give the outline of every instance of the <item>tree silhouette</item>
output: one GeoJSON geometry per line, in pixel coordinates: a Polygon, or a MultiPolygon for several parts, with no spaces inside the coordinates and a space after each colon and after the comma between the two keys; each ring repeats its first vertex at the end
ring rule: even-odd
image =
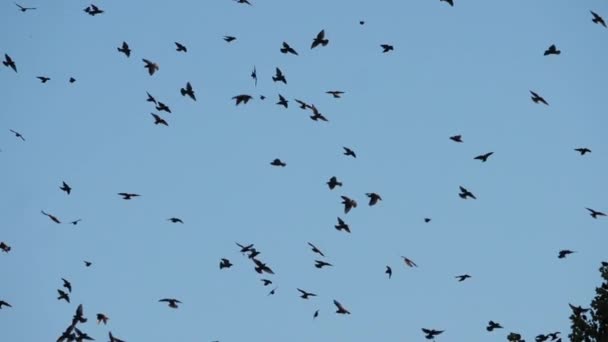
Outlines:
{"type": "Polygon", "coordinates": [[[600,287],[596,288],[596,296],[591,303],[591,308],[584,308],[571,305],[572,312],[570,319],[572,323],[571,327],[572,331],[569,337],[572,342],[608,342],[608,262],[602,262],[601,266],[599,270],[604,281],[600,287]]]}

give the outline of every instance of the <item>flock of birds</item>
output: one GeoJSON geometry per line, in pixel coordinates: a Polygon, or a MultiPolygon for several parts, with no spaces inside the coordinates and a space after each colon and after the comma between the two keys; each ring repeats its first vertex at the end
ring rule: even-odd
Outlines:
{"type": "MultiPolygon", "coordinates": [[[[82,303],[77,308],[66,329],[57,337],[57,342],[95,340],[80,328],[79,324],[87,323],[82,303]]],[[[238,250],[252,262],[253,269],[261,276],[273,276],[274,272],[271,267],[260,259],[261,252],[252,244],[242,244],[237,242],[238,250]]],[[[170,126],[167,120],[160,116],[161,112],[172,113],[169,106],[148,93],[146,101],[151,103],[158,113],[150,113],[156,125],[170,126]]],[[[300,108],[311,112],[310,118],[314,121],[329,121],[316,106],[294,98],[300,108]]],[[[334,266],[329,262],[321,259],[326,258],[322,250],[310,242],[306,242],[313,252],[318,255],[314,266],[319,269],[334,266]]],[[[58,299],[69,303],[73,285],[66,279],[62,278],[62,288],[57,289],[58,299]]],[[[310,49],[326,47],[330,42],[324,29],[313,38],[310,49]]],[[[343,214],[346,215],[359,205],[355,199],[342,195],[343,214]]],[[[143,66],[151,77],[160,70],[160,66],[151,59],[142,58],[143,66]]],[[[552,341],[561,342],[560,331],[536,336],[535,342],[552,341]]],[[[187,82],[180,90],[181,95],[197,102],[196,93],[191,83],[187,82]]],[[[82,219],[64,221],[51,213],[41,210],[41,214],[57,224],[68,223],[76,226],[82,219]]],[[[232,97],[236,106],[245,105],[255,97],[250,94],[238,94],[232,97]]],[[[423,335],[426,339],[433,340],[445,330],[422,328],[423,335]]],[[[3,66],[18,72],[17,62],[8,54],[4,54],[3,66]]],[[[352,314],[346,306],[334,298],[335,314],[346,315],[352,314]]],[[[458,196],[465,200],[469,199],[476,200],[475,193],[460,185],[458,196]]],[[[338,217],[335,229],[342,232],[351,233],[349,225],[343,217],[338,217]]],[[[92,3],[83,10],[90,16],[102,15],[105,11],[92,3]]],[[[158,302],[167,304],[169,308],[177,309],[182,302],[176,298],[160,298],[158,302]]],[[[132,51],[130,45],[125,41],[115,49],[127,58],[131,57],[132,51]]],[[[369,207],[379,204],[382,199],[379,193],[369,192],[367,195],[369,207]]],[[[272,78],[273,82],[288,83],[285,73],[277,67],[272,78]]],[[[530,90],[531,100],[535,103],[549,106],[548,101],[535,91],[530,90]]],[[[299,55],[296,49],[284,41],[279,50],[283,54],[299,55]]],[[[343,186],[337,176],[332,176],[326,183],[330,191],[343,186]]],[[[560,55],[561,51],[553,43],[544,51],[545,56],[560,55]]],[[[234,265],[229,258],[220,258],[219,270],[229,269],[234,265]]],[[[135,200],[141,194],[126,192],[116,194],[124,200],[135,200]]],[[[305,300],[318,295],[300,288],[296,288],[301,298],[305,300]]],[[[600,15],[591,11],[593,23],[606,27],[606,23],[600,15]]],[[[486,330],[490,332],[504,328],[499,322],[489,321],[486,330]]],[[[495,152],[487,152],[473,158],[485,164],[495,152]]],[[[97,324],[108,324],[109,317],[103,313],[96,313],[97,324]]],[[[607,214],[590,208],[585,208],[594,220],[607,214]]],[[[338,100],[344,94],[343,90],[327,90],[327,94],[338,100]]],[[[356,152],[351,148],[344,146],[343,153],[346,157],[357,158],[356,152]]],[[[287,167],[287,163],[278,158],[269,162],[272,167],[287,167]]],[[[10,253],[12,248],[7,241],[0,241],[0,250],[5,253],[10,253]]],[[[72,187],[64,181],[58,188],[69,196],[72,191],[72,187]]],[[[277,105],[288,108],[289,100],[279,93],[277,105]]],[[[404,265],[408,267],[419,267],[412,259],[402,255],[404,265]]],[[[175,42],[176,52],[188,53],[188,47],[179,42],[175,42]]],[[[381,53],[389,53],[395,49],[391,44],[381,44],[381,53]]],[[[576,251],[565,249],[558,252],[558,258],[563,259],[576,251]]],[[[518,333],[511,333],[506,337],[511,341],[524,341],[518,333]]],[[[27,141],[23,134],[13,129],[8,130],[22,142],[27,141]]],[[[592,152],[588,147],[580,147],[574,150],[582,156],[592,152]]],[[[468,274],[455,275],[457,282],[463,282],[472,277],[468,274]]],[[[455,135],[448,138],[456,143],[463,143],[462,135],[455,135]]],[[[570,305],[574,313],[583,314],[587,309],[570,305]]],[[[35,76],[42,84],[51,81],[50,76],[35,76]]],[[[254,67],[250,75],[256,86],[258,81],[257,71],[254,67]]],[[[260,278],[263,286],[273,285],[274,281],[268,278],[260,278]]],[[[19,11],[25,12],[37,9],[16,4],[19,11]]],[[[392,277],[393,269],[387,264],[385,271],[388,280],[392,277]]],[[[111,331],[107,333],[111,342],[125,341],[114,336],[111,331]]],[[[185,223],[181,218],[173,217],[166,219],[172,223],[185,223]]],[[[0,299],[0,309],[12,307],[10,303],[0,299]]],[[[233,36],[223,36],[224,40],[229,44],[238,38],[233,36]]],[[[253,5],[247,0],[234,0],[240,4],[253,5]]],[[[84,260],[85,267],[90,267],[94,263],[84,260]]],[[[453,6],[453,0],[439,0],[453,6]]],[[[269,291],[268,295],[275,295],[277,287],[269,291]]],[[[313,313],[313,318],[319,317],[319,309],[313,313]]],[[[426,217],[423,222],[429,223],[432,218],[426,217]]],[[[74,83],[77,79],[70,77],[69,82],[74,83]]],[[[265,100],[265,95],[259,95],[260,100],[265,100]]],[[[359,25],[364,25],[365,21],[360,21],[359,25]]]]}

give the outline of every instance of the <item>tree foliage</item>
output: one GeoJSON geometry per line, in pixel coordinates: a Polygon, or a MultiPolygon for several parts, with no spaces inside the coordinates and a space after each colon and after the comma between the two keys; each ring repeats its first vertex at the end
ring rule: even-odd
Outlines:
{"type": "Polygon", "coordinates": [[[572,331],[569,337],[572,342],[608,342],[608,262],[602,262],[602,266],[599,268],[603,281],[600,287],[596,288],[596,296],[591,303],[591,308],[584,308],[570,305],[572,312],[570,319],[572,323],[571,327],[572,331]]]}

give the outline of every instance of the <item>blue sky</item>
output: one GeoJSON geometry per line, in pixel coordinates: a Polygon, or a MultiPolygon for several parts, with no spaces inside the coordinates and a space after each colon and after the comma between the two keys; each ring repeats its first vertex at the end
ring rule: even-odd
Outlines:
{"type": "Polygon", "coordinates": [[[10,0],[2,3],[0,11],[0,53],[12,56],[19,72],[0,67],[3,110],[0,119],[3,221],[0,239],[13,247],[10,253],[0,255],[2,282],[0,297],[14,306],[0,310],[3,338],[9,341],[46,341],[56,339],[67,326],[78,303],[83,303],[89,322],[81,328],[97,340],[106,340],[108,331],[127,341],[423,341],[422,327],[446,330],[437,341],[502,341],[511,330],[531,339],[538,334],[569,330],[569,303],[588,305],[599,282],[599,261],[607,259],[608,218],[591,219],[585,207],[608,211],[605,80],[608,30],[591,22],[590,9],[608,18],[608,6],[605,1],[457,1],[454,7],[438,1],[252,1],[252,7],[227,0],[153,3],[105,1],[96,4],[106,12],[93,18],[82,11],[87,4],[61,0],[50,3],[34,0],[21,4],[38,8],[22,14],[10,0]],[[274,272],[272,286],[263,287],[251,261],[240,254],[234,242],[253,243],[274,272]],[[171,126],[154,126],[146,91],[170,106],[173,114],[159,113],[171,126]],[[296,98],[314,104],[330,122],[314,122],[293,102],[296,98]],[[317,270],[307,241],[320,247],[334,267],[317,270]],[[72,282],[71,305],[56,299],[62,276],[72,282]],[[356,198],[360,205],[344,216],[340,195],[356,198]],[[323,28],[330,44],[310,50],[311,40],[323,28]],[[82,218],[77,226],[53,223],[39,211],[51,212],[64,222],[82,218]],[[152,77],[144,70],[142,57],[158,63],[161,69],[152,77]],[[190,81],[199,101],[180,96],[179,89],[190,81]],[[378,192],[384,200],[374,207],[367,206],[366,192],[378,192]],[[339,215],[351,226],[351,235],[333,229],[339,215]],[[157,301],[170,296],[183,301],[176,311],[157,301]],[[336,315],[332,300],[337,299],[353,313],[347,316],[336,315]],[[250,93],[255,99],[236,108],[232,96],[250,93]],[[288,85],[271,82],[276,66],[285,73],[288,85]],[[298,50],[299,57],[279,53],[283,40],[298,50]],[[457,196],[461,184],[479,198],[465,201],[457,196]],[[532,103],[528,90],[539,92],[551,106],[532,103]],[[330,191],[324,182],[336,175],[344,187],[330,191]],[[111,317],[107,327],[92,322],[99,311],[111,317]],[[133,50],[130,59],[115,50],[125,40],[133,50]],[[484,328],[492,319],[506,328],[489,334],[484,328]],[[542,56],[551,43],[563,51],[560,56],[542,56]],[[295,288],[317,293],[318,297],[303,301],[295,288]],[[143,195],[128,202],[118,197],[120,191],[143,195]],[[578,251],[564,260],[556,259],[561,248],[578,251]],[[219,271],[219,259],[229,258],[235,266],[219,271]],[[288,109],[275,105],[280,93],[290,101],[288,109]],[[70,196],[57,189],[64,180],[74,189],[70,196]],[[346,91],[340,100],[325,94],[328,89],[346,91]],[[401,255],[414,259],[419,268],[406,268],[401,255]],[[356,151],[356,160],[341,154],[343,145],[356,151]],[[491,151],[495,152],[485,164],[472,158],[491,151]],[[394,51],[383,55],[379,44],[394,44],[394,51]],[[187,54],[175,52],[175,41],[188,46],[187,54]],[[268,164],[279,157],[288,165],[279,169],[268,164]],[[453,277],[466,272],[473,277],[459,284],[453,277]],[[573,148],[588,147],[594,152],[581,157],[573,148]],[[257,88],[249,75],[255,64],[259,79],[257,88]],[[27,141],[16,139],[8,129],[21,132],[27,141]],[[172,216],[185,220],[183,225],[166,222],[172,216]],[[385,265],[393,268],[393,278],[386,280],[385,265]],[[221,39],[225,34],[237,37],[230,45],[221,39]],[[48,76],[52,80],[42,85],[35,77],[48,76]],[[461,133],[462,145],[448,138],[461,133]],[[83,259],[94,263],[85,269],[83,259]],[[275,296],[266,296],[277,285],[275,296]]]}

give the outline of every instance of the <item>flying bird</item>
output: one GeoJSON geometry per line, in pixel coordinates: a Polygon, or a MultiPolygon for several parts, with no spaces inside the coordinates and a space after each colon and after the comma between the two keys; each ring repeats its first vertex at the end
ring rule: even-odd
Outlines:
{"type": "Polygon", "coordinates": [[[599,211],[593,210],[595,209],[585,208],[589,211],[592,218],[597,219],[597,216],[608,216],[604,213],[599,211]]]}
{"type": "Polygon", "coordinates": [[[60,188],[61,190],[66,192],[69,195],[71,192],[72,188],[64,181],[63,180],[62,185],[60,188]]]}
{"type": "Polygon", "coordinates": [[[171,223],[179,223],[183,224],[184,222],[179,218],[173,217],[166,220],[173,222],[171,223]]]}
{"type": "Polygon", "coordinates": [[[263,286],[267,286],[273,283],[271,280],[265,279],[259,279],[263,282],[263,286]]]}
{"type": "Polygon", "coordinates": [[[104,13],[104,11],[98,8],[96,5],[92,4],[83,10],[91,16],[93,16],[104,13]]]}
{"type": "Polygon", "coordinates": [[[146,92],[146,93],[148,97],[146,101],[149,102],[151,102],[155,104],[156,105],[158,104],[156,99],[148,92],[146,92]]]}
{"type": "Polygon", "coordinates": [[[234,0],[238,3],[243,4],[253,5],[247,0],[234,0]]]}
{"type": "Polygon", "coordinates": [[[76,82],[76,79],[72,77],[69,78],[69,83],[73,83],[76,82]]]}
{"type": "Polygon", "coordinates": [[[487,160],[494,152],[489,152],[484,154],[476,156],[474,159],[477,160],[481,160],[482,162],[486,162],[487,160]]]}
{"type": "Polygon", "coordinates": [[[111,332],[109,332],[109,334],[110,342],[127,342],[125,341],[120,339],[113,336],[111,332]]]}
{"type": "Polygon", "coordinates": [[[286,54],[290,53],[295,55],[299,55],[298,54],[295,49],[292,48],[287,42],[283,42],[280,51],[284,54],[286,54]]]}
{"type": "Polygon", "coordinates": [[[463,143],[462,138],[462,136],[460,135],[453,135],[455,136],[451,136],[449,139],[453,140],[455,142],[459,143],[463,143]]]}
{"type": "Polygon", "coordinates": [[[378,201],[382,200],[381,196],[376,193],[372,193],[374,192],[370,193],[366,193],[366,196],[369,197],[369,206],[373,206],[377,204],[378,202],[378,201]]]}
{"type": "Polygon", "coordinates": [[[85,267],[90,267],[92,264],[92,262],[88,261],[83,261],[85,265],[85,267]]]}
{"type": "Polygon", "coordinates": [[[382,53],[386,53],[390,51],[393,51],[394,49],[393,45],[386,44],[382,44],[380,45],[383,50],[382,53]]]}
{"type": "Polygon", "coordinates": [[[227,42],[229,43],[237,39],[235,38],[237,37],[231,36],[224,36],[223,39],[227,42]]]}
{"type": "Polygon", "coordinates": [[[15,72],[17,72],[17,68],[15,63],[9,55],[5,54],[5,61],[1,62],[7,67],[8,67],[12,68],[15,72]]]}
{"type": "Polygon", "coordinates": [[[164,111],[168,113],[172,113],[169,107],[165,104],[159,101],[157,103],[156,110],[160,111],[164,111]]]}
{"type": "Polygon", "coordinates": [[[70,282],[64,278],[61,278],[63,282],[63,287],[65,287],[71,294],[72,290],[72,287],[70,282]]]}
{"type": "Polygon", "coordinates": [[[82,219],[79,219],[69,222],[73,225],[77,225],[81,220],[82,222],[82,219]]]}
{"type": "Polygon", "coordinates": [[[88,340],[92,341],[95,340],[86,333],[84,332],[75,327],[74,329],[76,333],[76,341],[81,341],[88,340]]]}
{"type": "Polygon", "coordinates": [[[70,303],[70,299],[68,293],[65,292],[59,289],[58,288],[59,297],[56,299],[61,300],[63,300],[62,299],[69,303],[70,303]]]}
{"type": "Polygon", "coordinates": [[[19,5],[21,4],[16,3],[15,4],[19,9],[21,12],[25,12],[29,10],[36,10],[36,8],[30,7],[26,7],[19,5]]]}
{"type": "Polygon", "coordinates": [[[387,265],[386,268],[385,272],[388,276],[389,280],[392,276],[392,271],[391,267],[387,265]]]}
{"type": "Polygon", "coordinates": [[[334,299],[333,302],[337,309],[336,313],[339,314],[351,314],[341,303],[334,299]]]}
{"type": "Polygon", "coordinates": [[[278,94],[279,98],[279,101],[275,104],[285,106],[283,107],[288,108],[288,100],[287,100],[280,94],[278,94]]]}
{"type": "Polygon", "coordinates": [[[182,44],[178,42],[174,42],[176,46],[176,51],[180,52],[184,52],[185,54],[187,51],[187,47],[182,44]]]}
{"type": "Polygon", "coordinates": [[[141,195],[133,193],[127,193],[121,192],[123,193],[118,193],[118,195],[122,196],[124,200],[129,200],[133,198],[133,197],[137,197],[141,196],[141,195]]]}
{"type": "Polygon", "coordinates": [[[431,218],[424,218],[424,222],[427,223],[429,223],[431,220],[431,218]]]}
{"type": "Polygon", "coordinates": [[[310,116],[310,117],[313,121],[317,121],[319,120],[327,122],[328,121],[327,118],[322,115],[316,107],[315,105],[311,105],[309,108],[313,111],[313,115],[310,116]]]}
{"type": "Polygon", "coordinates": [[[11,248],[11,246],[10,246],[4,242],[0,242],[0,250],[1,250],[6,253],[10,252],[11,248]]]}
{"type": "Polygon", "coordinates": [[[341,202],[344,206],[344,213],[347,214],[352,208],[356,208],[357,206],[357,202],[354,200],[346,196],[341,196],[341,197],[343,201],[341,202]]]}
{"type": "Polygon", "coordinates": [[[57,217],[51,214],[44,212],[46,211],[41,210],[41,213],[46,216],[48,217],[54,222],[58,224],[62,223],[61,222],[57,217]]]}
{"type": "Polygon", "coordinates": [[[313,315],[313,319],[317,318],[319,314],[319,310],[316,310],[313,315]]]}
{"type": "Polygon", "coordinates": [[[343,154],[347,156],[353,156],[351,157],[356,158],[356,156],[355,152],[351,149],[347,147],[343,147],[344,151],[344,153],[343,154]]]}
{"type": "Polygon", "coordinates": [[[341,98],[341,95],[345,93],[342,91],[337,90],[333,90],[331,91],[326,91],[326,94],[330,94],[331,95],[335,98],[341,98]]]}
{"type": "Polygon", "coordinates": [[[155,72],[159,70],[159,65],[147,59],[142,59],[142,60],[145,64],[145,66],[144,67],[148,69],[149,75],[151,75],[152,76],[155,72]]]}
{"type": "Polygon", "coordinates": [[[551,55],[557,55],[561,54],[561,51],[557,49],[556,45],[553,44],[547,48],[544,53],[544,56],[551,55]]]}
{"type": "Polygon", "coordinates": [[[313,40],[313,42],[311,46],[311,50],[319,45],[326,46],[329,42],[329,40],[325,38],[325,31],[323,30],[321,30],[313,40]]]}
{"type": "Polygon", "coordinates": [[[309,242],[307,242],[308,244],[311,248],[313,252],[318,254],[324,257],[325,257],[325,256],[320,249],[316,247],[316,246],[309,242]]]}
{"type": "Polygon", "coordinates": [[[252,71],[250,76],[252,76],[250,77],[254,80],[254,84],[257,88],[257,83],[258,79],[257,76],[257,71],[255,65],[252,71]]]}
{"type": "Polygon", "coordinates": [[[565,249],[567,250],[560,250],[558,256],[559,260],[560,259],[566,258],[569,254],[575,253],[577,252],[569,250],[565,249]]]}
{"type": "Polygon", "coordinates": [[[181,88],[180,91],[181,95],[184,96],[188,95],[192,100],[196,101],[196,99],[195,94],[190,82],[187,82],[186,86],[185,88],[181,88]]]}
{"type": "Polygon", "coordinates": [[[275,71],[275,76],[272,77],[273,81],[276,82],[284,82],[282,83],[287,84],[286,78],[285,77],[281,70],[277,67],[275,71]]]}
{"type": "Polygon", "coordinates": [[[283,162],[279,159],[277,158],[273,160],[270,164],[270,165],[284,167],[286,166],[286,163],[283,162]]]}
{"type": "Polygon", "coordinates": [[[487,325],[486,330],[490,332],[494,330],[495,329],[500,329],[504,328],[500,324],[493,321],[489,321],[488,323],[488,327],[487,325]]]}
{"type": "Polygon", "coordinates": [[[531,98],[533,102],[539,104],[537,103],[542,103],[548,106],[549,105],[547,101],[546,103],[546,100],[535,92],[530,90],[531,98]]]}
{"type": "Polygon", "coordinates": [[[125,54],[128,57],[130,57],[131,51],[127,42],[123,41],[122,46],[117,48],[118,51],[125,54]]]}
{"type": "Polygon", "coordinates": [[[273,288],[268,294],[268,296],[273,295],[275,294],[277,289],[279,288],[277,287],[273,288]]]}
{"type": "Polygon", "coordinates": [[[223,258],[222,258],[219,265],[220,270],[224,268],[229,268],[233,266],[229,259],[223,258]]]}
{"type": "Polygon", "coordinates": [[[107,325],[107,321],[109,320],[109,317],[102,313],[98,313],[96,316],[97,318],[97,324],[99,324],[103,322],[104,325],[107,325]]]}
{"type": "Polygon", "coordinates": [[[336,229],[339,231],[343,230],[349,233],[351,232],[349,227],[339,216],[338,219],[338,223],[339,224],[335,225],[335,229],[336,229]]]}
{"type": "Polygon", "coordinates": [[[153,117],[155,121],[154,122],[155,125],[159,125],[159,124],[163,125],[168,126],[168,125],[167,121],[158,115],[154,113],[150,113],[153,117]]]}
{"type": "Polygon", "coordinates": [[[580,155],[585,155],[587,153],[591,153],[592,151],[588,148],[584,147],[586,148],[579,148],[573,149],[576,151],[580,153],[580,155]]]}
{"type": "MultiPolygon", "coordinates": [[[[442,330],[428,329],[422,328],[422,331],[426,334],[425,338],[428,339],[434,339],[435,336],[439,335],[445,331],[442,330]]],[[[446,0],[441,0],[444,1],[446,0]]]]}
{"type": "Polygon", "coordinates": [[[297,290],[303,295],[299,296],[304,299],[307,299],[312,296],[317,296],[316,294],[304,291],[304,290],[297,288],[297,290]]]}
{"type": "Polygon", "coordinates": [[[464,275],[459,275],[454,277],[457,278],[459,282],[461,282],[469,278],[471,278],[471,276],[467,274],[462,274],[464,275]]]}
{"type": "Polygon", "coordinates": [[[264,263],[259,260],[254,258],[253,260],[255,264],[256,265],[255,270],[257,273],[261,274],[264,272],[271,274],[274,274],[273,270],[264,263]]]}
{"type": "Polygon", "coordinates": [[[7,302],[3,300],[0,300],[0,308],[1,310],[3,306],[10,307],[12,307],[12,305],[11,305],[7,302]]]}
{"type": "Polygon", "coordinates": [[[311,105],[308,104],[303,101],[296,99],[295,100],[299,105],[300,108],[305,110],[306,109],[311,108],[311,105]]]}
{"type": "Polygon", "coordinates": [[[597,24],[604,26],[602,27],[607,27],[606,23],[602,17],[593,11],[590,11],[593,17],[592,22],[596,23],[597,24]]]}
{"type": "Polygon", "coordinates": [[[20,133],[11,129],[9,129],[10,133],[11,131],[15,136],[16,137],[22,140],[22,141],[26,141],[25,140],[24,136],[20,133]]]}
{"type": "Polygon", "coordinates": [[[460,187],[459,186],[460,190],[459,196],[463,199],[467,199],[467,197],[472,197],[470,198],[476,199],[475,195],[471,192],[465,188],[461,186],[460,187]]]}
{"type": "Polygon", "coordinates": [[[332,264],[324,261],[319,260],[315,260],[315,267],[321,269],[326,266],[333,266],[332,264]]]}
{"type": "Polygon", "coordinates": [[[172,308],[177,309],[178,307],[178,303],[181,304],[182,302],[176,299],[172,298],[167,298],[159,300],[159,302],[167,302],[169,307],[172,308]]]}
{"type": "Polygon", "coordinates": [[[252,97],[251,95],[243,94],[242,95],[238,95],[231,98],[235,100],[236,100],[236,106],[237,106],[241,103],[247,104],[248,101],[252,99],[252,97]]]}
{"type": "Polygon", "coordinates": [[[241,244],[234,242],[241,248],[240,252],[243,253],[245,253],[250,252],[253,248],[254,244],[250,244],[245,246],[241,244]]]}
{"type": "Polygon", "coordinates": [[[415,262],[408,258],[404,256],[402,256],[403,259],[406,265],[410,267],[418,267],[418,266],[415,262]]]}
{"type": "Polygon", "coordinates": [[[574,315],[579,316],[582,314],[586,313],[591,310],[589,309],[591,308],[583,308],[580,306],[575,306],[569,303],[569,305],[574,315]]]}
{"type": "Polygon", "coordinates": [[[328,182],[326,183],[328,186],[330,190],[332,190],[337,186],[342,186],[342,182],[339,182],[335,176],[332,176],[328,182]]]}
{"type": "Polygon", "coordinates": [[[72,325],[74,325],[74,326],[79,323],[85,323],[89,320],[88,319],[84,317],[84,312],[83,305],[81,304],[79,304],[76,310],[72,320],[72,325]]]}
{"type": "Polygon", "coordinates": [[[440,2],[445,2],[449,4],[449,5],[453,7],[454,5],[453,0],[440,0],[440,2]]]}

